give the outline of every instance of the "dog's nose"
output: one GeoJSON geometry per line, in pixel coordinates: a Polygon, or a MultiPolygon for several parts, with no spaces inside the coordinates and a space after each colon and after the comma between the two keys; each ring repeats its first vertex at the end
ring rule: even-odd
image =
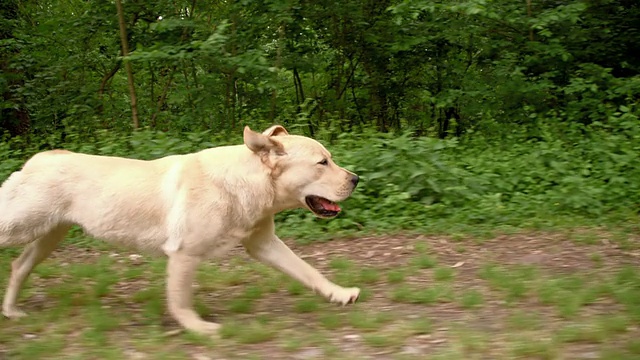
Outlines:
{"type": "Polygon", "coordinates": [[[352,185],[353,183],[354,188],[358,185],[359,179],[360,178],[356,175],[352,175],[354,176],[351,179],[352,185]]]}

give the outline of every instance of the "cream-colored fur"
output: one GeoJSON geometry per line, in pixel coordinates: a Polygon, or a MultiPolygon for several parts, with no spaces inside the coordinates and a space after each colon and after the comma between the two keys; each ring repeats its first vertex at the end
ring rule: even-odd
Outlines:
{"type": "Polygon", "coordinates": [[[42,152],[29,159],[22,169],[12,174],[0,187],[0,246],[26,245],[25,251],[12,264],[12,271],[2,306],[2,313],[10,319],[26,315],[16,307],[18,293],[25,280],[34,267],[48,256],[65,236],[71,225],[80,225],[88,235],[107,241],[167,255],[167,299],[169,312],[184,328],[201,333],[215,333],[220,324],[203,321],[192,307],[192,284],[197,266],[203,260],[220,256],[241,243],[252,257],[289,275],[333,302],[343,304],[355,302],[359,295],[359,288],[344,288],[333,283],[296,255],[274,233],[274,214],[286,209],[305,207],[322,216],[333,216],[339,210],[331,205],[346,199],[357,185],[358,177],[333,163],[329,152],[318,142],[309,138],[288,134],[283,127],[276,125],[259,134],[245,127],[243,145],[212,148],[191,154],[170,156],[151,161],[89,155],[60,150],[42,152]],[[323,197],[325,205],[312,205],[307,200],[309,196],[323,197]]]}

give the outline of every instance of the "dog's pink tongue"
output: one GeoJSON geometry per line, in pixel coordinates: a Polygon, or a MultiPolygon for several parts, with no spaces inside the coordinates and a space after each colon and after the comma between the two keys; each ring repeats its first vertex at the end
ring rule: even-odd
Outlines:
{"type": "Polygon", "coordinates": [[[324,209],[337,212],[341,211],[341,209],[339,205],[325,199],[320,199],[320,201],[324,209]]]}

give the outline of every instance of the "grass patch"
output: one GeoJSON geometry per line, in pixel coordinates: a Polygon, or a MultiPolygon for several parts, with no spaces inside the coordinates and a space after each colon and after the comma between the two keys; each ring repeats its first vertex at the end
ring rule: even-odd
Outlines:
{"type": "Polygon", "coordinates": [[[328,330],[333,330],[339,328],[343,326],[344,322],[343,316],[332,312],[328,312],[323,314],[319,316],[319,321],[322,327],[328,330]]]}
{"type": "Polygon", "coordinates": [[[319,300],[315,297],[308,297],[310,298],[306,298],[298,299],[295,304],[294,308],[297,313],[307,313],[316,312],[320,307],[319,300]]]}
{"type": "Polygon", "coordinates": [[[536,277],[536,271],[534,268],[521,266],[507,268],[494,264],[487,264],[480,269],[478,276],[489,283],[490,287],[503,293],[507,302],[515,302],[523,299],[529,293],[531,284],[536,277]]]}
{"type": "Polygon", "coordinates": [[[525,358],[532,358],[546,360],[556,359],[558,350],[554,342],[550,340],[538,339],[535,342],[530,339],[521,339],[514,342],[512,346],[512,355],[518,358],[522,357],[525,358]]]}
{"type": "Polygon", "coordinates": [[[455,274],[455,270],[449,267],[438,267],[434,269],[433,275],[435,280],[438,281],[449,281],[453,280],[455,274]]]}
{"type": "Polygon", "coordinates": [[[460,305],[465,309],[470,309],[477,308],[481,307],[484,302],[484,297],[481,292],[472,289],[470,290],[465,290],[459,298],[460,305]]]}
{"type": "Polygon", "coordinates": [[[352,327],[359,330],[368,331],[375,331],[379,329],[386,323],[392,320],[392,315],[382,312],[375,312],[353,311],[348,315],[349,323],[352,327]]]}
{"type": "Polygon", "coordinates": [[[431,256],[425,254],[421,254],[417,256],[416,256],[411,260],[411,264],[415,267],[419,269],[430,269],[436,266],[437,262],[435,258],[431,256]]]}
{"type": "Polygon", "coordinates": [[[409,329],[412,335],[421,335],[428,334],[432,333],[433,329],[433,323],[430,319],[426,318],[418,318],[410,321],[409,325],[409,329]]]}
{"type": "Polygon", "coordinates": [[[404,282],[406,277],[406,271],[403,269],[392,269],[387,272],[387,282],[393,284],[398,284],[404,282]]]}
{"type": "Polygon", "coordinates": [[[562,343],[578,343],[582,342],[587,343],[601,343],[605,341],[608,335],[600,328],[589,324],[570,324],[557,331],[555,338],[562,343]]]}
{"type": "Polygon", "coordinates": [[[243,322],[236,322],[232,321],[224,323],[220,330],[221,337],[225,339],[232,339],[242,344],[251,344],[262,343],[274,339],[278,334],[277,329],[269,322],[254,320],[253,321],[243,322]]]}

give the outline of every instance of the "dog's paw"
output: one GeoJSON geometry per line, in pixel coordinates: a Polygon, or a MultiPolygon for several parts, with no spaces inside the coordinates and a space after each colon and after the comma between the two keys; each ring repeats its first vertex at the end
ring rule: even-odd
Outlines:
{"type": "Polygon", "coordinates": [[[360,289],[355,287],[349,288],[337,287],[330,295],[329,299],[332,303],[336,303],[344,305],[355,303],[358,299],[360,294],[360,289]]]}
{"type": "Polygon", "coordinates": [[[11,308],[7,309],[3,309],[2,314],[6,317],[10,319],[17,319],[28,316],[27,315],[27,314],[17,308],[11,308]]]}

